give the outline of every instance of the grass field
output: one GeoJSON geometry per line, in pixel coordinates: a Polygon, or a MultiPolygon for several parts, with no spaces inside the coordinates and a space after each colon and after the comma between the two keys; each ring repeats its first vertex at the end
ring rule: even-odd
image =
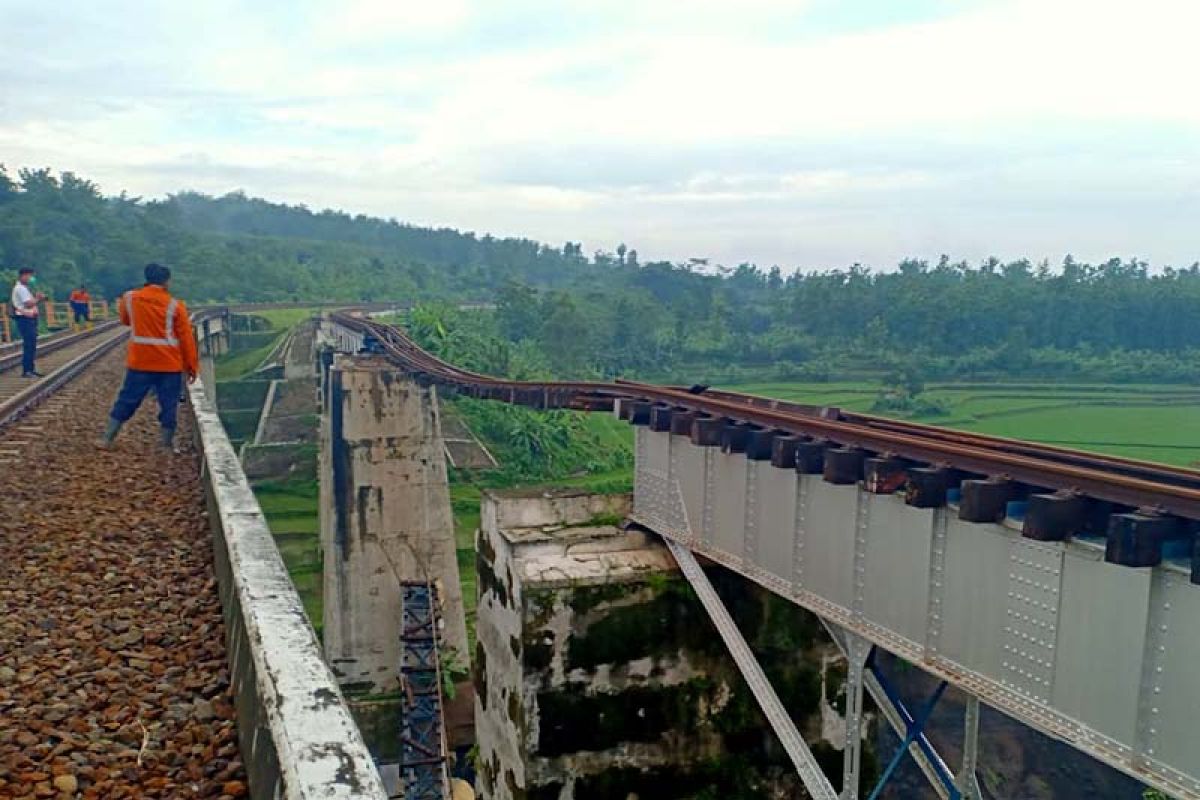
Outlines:
{"type": "Polygon", "coordinates": [[[317,633],[321,635],[323,615],[322,590],[322,571],[319,542],[318,493],[316,475],[306,479],[261,483],[255,487],[256,495],[288,571],[299,594],[310,621],[317,633]]]}
{"type": "MultiPolygon", "coordinates": [[[[289,573],[299,594],[312,625],[320,636],[322,628],[322,581],[319,542],[318,508],[316,474],[284,482],[264,483],[253,487],[289,573]]],[[[222,382],[239,380],[250,375],[291,327],[312,314],[308,309],[275,309],[256,313],[269,320],[277,335],[271,343],[253,349],[237,351],[218,358],[216,364],[218,394],[222,382]]]]}
{"type": "MultiPolygon", "coordinates": [[[[1185,466],[1200,466],[1200,389],[1174,386],[1082,384],[930,384],[924,396],[942,401],[950,411],[946,415],[922,418],[918,421],[1006,437],[1026,439],[1123,456],[1185,466]]],[[[723,387],[736,391],[809,404],[838,407],[869,413],[880,388],[876,383],[757,383],[723,387]]]]}

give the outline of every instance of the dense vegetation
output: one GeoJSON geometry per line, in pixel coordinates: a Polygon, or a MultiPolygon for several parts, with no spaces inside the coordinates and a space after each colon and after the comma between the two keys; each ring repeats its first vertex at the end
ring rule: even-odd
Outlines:
{"type": "MultiPolygon", "coordinates": [[[[461,397],[452,398],[453,412],[462,417],[472,431],[486,442],[501,465],[481,482],[492,486],[583,479],[594,490],[626,490],[633,460],[632,443],[627,425],[607,415],[582,415],[567,411],[537,411],[523,407],[461,397]]],[[[498,376],[526,379],[553,377],[542,349],[531,341],[513,345],[498,333],[496,315],[483,311],[461,311],[447,304],[418,306],[402,322],[417,342],[438,356],[466,368],[498,376]]]]}
{"type": "Polygon", "coordinates": [[[1088,265],[1066,258],[1059,267],[1025,261],[984,263],[904,261],[894,271],[874,272],[859,266],[787,275],[745,264],[729,270],[697,264],[643,263],[626,246],[587,257],[576,242],[554,247],[523,239],[499,239],[446,229],[423,229],[388,220],[276,204],[235,193],[217,199],[188,191],[158,201],[102,196],[95,185],[70,173],[23,169],[14,179],[0,168],[0,265],[7,273],[26,263],[40,268],[44,285],[60,297],[81,279],[108,297],[137,281],[139,265],[155,258],[178,268],[177,289],[191,301],[320,299],[495,300],[498,330],[517,369],[547,369],[559,375],[633,375],[728,382],[750,377],[796,380],[889,375],[892,385],[913,387],[928,379],[1012,376],[1078,380],[1189,382],[1200,379],[1200,265],[1156,270],[1135,259],[1088,265]]]}

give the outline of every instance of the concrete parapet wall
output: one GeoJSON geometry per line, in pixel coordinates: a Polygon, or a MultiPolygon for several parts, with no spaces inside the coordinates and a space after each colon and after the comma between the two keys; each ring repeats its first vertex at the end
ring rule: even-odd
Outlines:
{"type": "Polygon", "coordinates": [[[320,647],[236,455],[201,382],[189,388],[205,464],[204,475],[214,539],[216,570],[227,632],[241,752],[249,775],[251,795],[256,800],[362,799],[384,800],[387,796],[375,766],[332,675],[321,656],[320,647]]]}

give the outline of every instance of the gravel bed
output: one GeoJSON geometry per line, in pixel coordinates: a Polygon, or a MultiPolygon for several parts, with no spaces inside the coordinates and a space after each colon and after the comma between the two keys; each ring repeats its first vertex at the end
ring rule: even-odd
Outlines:
{"type": "Polygon", "coordinates": [[[239,756],[222,621],[212,565],[212,550],[189,414],[181,408],[179,437],[184,453],[170,456],[157,448],[157,406],[151,397],[128,425],[111,453],[94,447],[123,371],[123,352],[103,360],[15,427],[0,434],[8,453],[0,463],[0,798],[233,798],[247,795],[245,772],[239,756]]]}

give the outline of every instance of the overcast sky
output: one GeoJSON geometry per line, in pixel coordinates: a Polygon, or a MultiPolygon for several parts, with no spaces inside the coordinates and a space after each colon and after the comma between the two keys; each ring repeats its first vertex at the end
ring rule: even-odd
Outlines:
{"type": "Polygon", "coordinates": [[[902,257],[1031,258],[1138,256],[1177,267],[1200,259],[1200,6],[1196,0],[606,0],[427,0],[281,0],[174,2],[0,0],[0,164],[68,169],[97,181],[105,192],[153,196],[188,188],[217,194],[236,189],[271,199],[552,242],[583,241],[586,252],[627,242],[646,259],[698,257],[796,268],[893,264],[902,257]]]}

